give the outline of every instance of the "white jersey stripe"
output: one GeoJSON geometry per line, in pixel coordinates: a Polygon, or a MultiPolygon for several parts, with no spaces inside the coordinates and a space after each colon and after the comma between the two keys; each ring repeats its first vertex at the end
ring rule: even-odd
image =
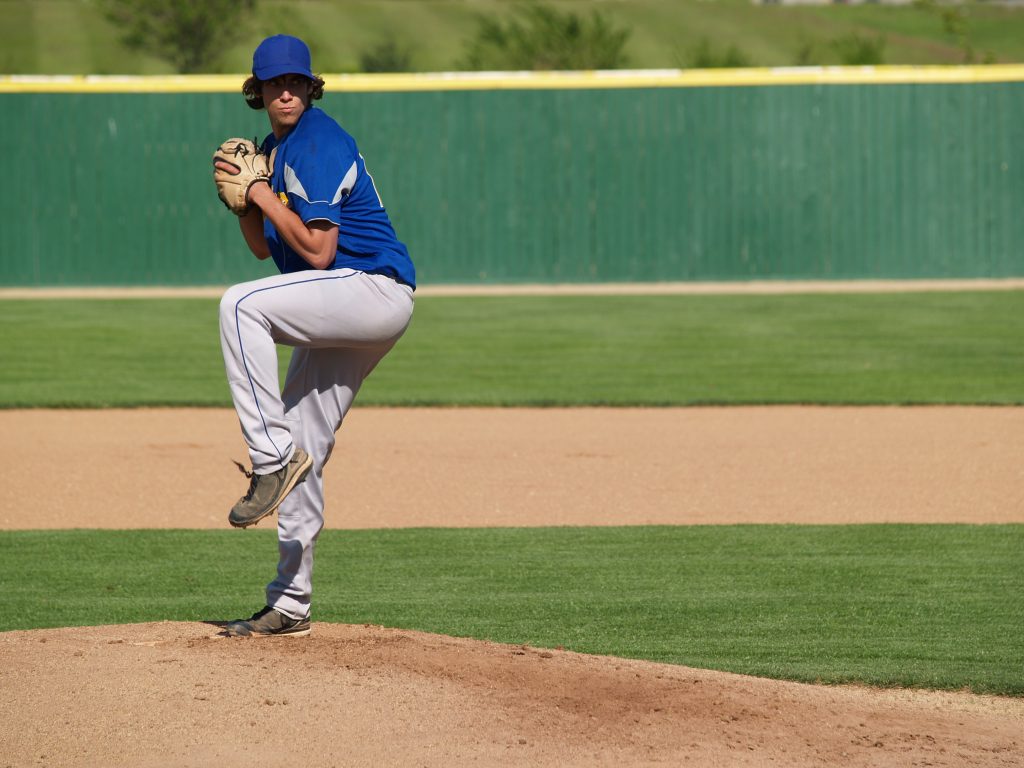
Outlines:
{"type": "Polygon", "coordinates": [[[298,196],[310,203],[307,193],[304,188],[292,167],[286,164],[284,170],[284,178],[286,190],[288,194],[298,196]]]}
{"type": "Polygon", "coordinates": [[[354,160],[350,167],[346,173],[331,202],[332,205],[339,203],[350,193],[356,181],[357,173],[357,164],[354,160]]]}

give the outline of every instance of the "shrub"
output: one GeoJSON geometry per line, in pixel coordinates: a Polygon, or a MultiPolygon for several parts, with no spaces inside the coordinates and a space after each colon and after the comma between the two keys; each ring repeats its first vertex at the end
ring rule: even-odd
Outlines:
{"type": "Polygon", "coordinates": [[[862,65],[879,65],[884,63],[884,52],[886,41],[884,37],[878,37],[864,36],[856,33],[851,34],[835,39],[832,44],[839,56],[841,64],[853,66],[862,65]]]}
{"type": "Polygon", "coordinates": [[[360,70],[364,72],[408,72],[412,70],[412,54],[408,49],[402,48],[393,37],[380,41],[371,47],[360,52],[359,57],[360,70]]]}
{"type": "Polygon", "coordinates": [[[481,16],[476,37],[468,44],[465,55],[457,64],[458,69],[473,70],[581,70],[622,68],[628,63],[624,48],[631,31],[627,29],[617,29],[598,11],[594,10],[588,19],[571,12],[561,12],[549,6],[530,4],[517,7],[507,23],[481,16]]]}
{"type": "Polygon", "coordinates": [[[720,68],[740,68],[750,66],[750,59],[736,46],[731,44],[723,51],[717,50],[707,38],[702,38],[690,54],[688,66],[699,69],[720,68]]]}

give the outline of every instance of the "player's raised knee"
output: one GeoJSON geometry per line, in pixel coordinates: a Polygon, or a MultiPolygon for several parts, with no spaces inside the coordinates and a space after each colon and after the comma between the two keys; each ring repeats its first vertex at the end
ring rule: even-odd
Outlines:
{"type": "Polygon", "coordinates": [[[235,285],[228,288],[222,296],[219,309],[221,318],[228,318],[234,316],[238,304],[245,294],[241,285],[235,285]]]}

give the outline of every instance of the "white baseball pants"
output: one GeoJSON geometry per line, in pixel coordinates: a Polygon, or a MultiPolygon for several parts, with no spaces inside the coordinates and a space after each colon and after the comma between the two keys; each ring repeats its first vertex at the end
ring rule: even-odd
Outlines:
{"type": "Polygon", "coordinates": [[[255,473],[264,474],[283,468],[297,444],[313,457],[313,465],[307,477],[286,498],[278,510],[279,558],[277,576],[267,587],[267,604],[294,618],[305,618],[310,611],[314,546],[324,523],[323,470],[334,447],[336,434],[363,381],[403,334],[411,319],[414,301],[412,289],[387,277],[348,269],[307,271],[272,276],[228,288],[220,303],[221,343],[230,390],[255,473]],[[279,385],[276,343],[294,347],[283,389],[279,385]]]}

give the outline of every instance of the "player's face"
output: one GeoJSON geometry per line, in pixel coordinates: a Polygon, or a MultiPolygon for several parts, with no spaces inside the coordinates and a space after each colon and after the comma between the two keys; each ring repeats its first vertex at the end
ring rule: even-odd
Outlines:
{"type": "Polygon", "coordinates": [[[309,96],[312,84],[306,77],[296,74],[286,74],[264,82],[262,86],[262,96],[270,121],[272,129],[276,137],[280,138],[295,126],[309,103],[309,96]]]}

